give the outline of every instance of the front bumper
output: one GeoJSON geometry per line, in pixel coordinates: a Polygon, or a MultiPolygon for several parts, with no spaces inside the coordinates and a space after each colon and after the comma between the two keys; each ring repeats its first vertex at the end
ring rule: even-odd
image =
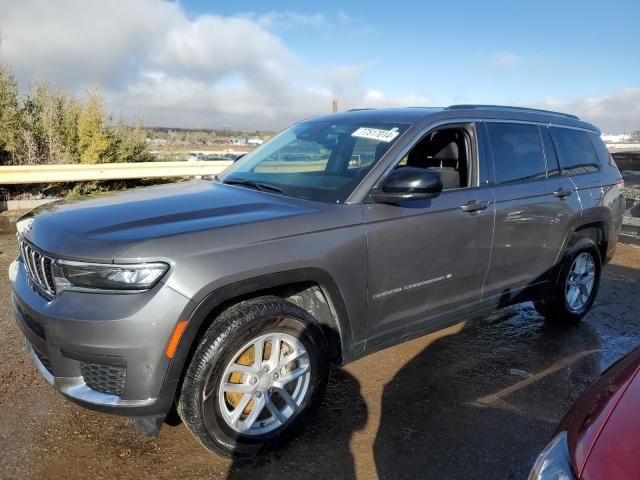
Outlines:
{"type": "Polygon", "coordinates": [[[167,378],[170,361],[163,353],[176,322],[182,319],[188,319],[192,309],[190,300],[162,283],[147,292],[129,295],[84,293],[65,291],[50,301],[41,296],[30,283],[22,261],[18,258],[10,265],[10,279],[12,287],[12,301],[17,323],[26,339],[28,350],[37,369],[54,388],[71,400],[87,408],[113,414],[136,417],[165,415],[171,409],[178,378],[167,378]]]}

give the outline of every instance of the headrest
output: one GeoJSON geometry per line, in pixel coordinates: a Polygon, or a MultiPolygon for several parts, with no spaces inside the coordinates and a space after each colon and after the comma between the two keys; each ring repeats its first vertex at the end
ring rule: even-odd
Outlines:
{"type": "Polygon", "coordinates": [[[458,161],[459,157],[459,149],[457,144],[452,141],[446,145],[434,154],[433,158],[437,160],[453,160],[458,161]]]}

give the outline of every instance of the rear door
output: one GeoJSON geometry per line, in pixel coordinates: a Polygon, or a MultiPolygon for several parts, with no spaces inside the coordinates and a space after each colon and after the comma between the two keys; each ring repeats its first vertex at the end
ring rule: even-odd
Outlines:
{"type": "Polygon", "coordinates": [[[495,176],[493,190],[496,212],[495,228],[490,266],[484,288],[484,299],[491,304],[510,300],[527,287],[542,281],[555,263],[570,226],[580,212],[579,198],[570,179],[559,174],[556,155],[545,126],[527,123],[489,121],[485,123],[482,131],[493,161],[495,176]]]}

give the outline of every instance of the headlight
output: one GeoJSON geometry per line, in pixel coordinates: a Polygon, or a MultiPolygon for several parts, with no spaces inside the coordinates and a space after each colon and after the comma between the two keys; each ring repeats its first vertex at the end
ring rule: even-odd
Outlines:
{"type": "Polygon", "coordinates": [[[58,260],[53,263],[52,268],[56,292],[65,290],[88,291],[120,291],[124,293],[132,293],[147,290],[153,287],[167,271],[169,267],[164,263],[149,263],[125,265],[103,264],[98,264],[58,260]]]}
{"type": "Polygon", "coordinates": [[[572,469],[568,449],[567,436],[566,432],[561,432],[552,439],[538,457],[533,467],[529,476],[529,480],[575,480],[575,476],[572,469]]]}

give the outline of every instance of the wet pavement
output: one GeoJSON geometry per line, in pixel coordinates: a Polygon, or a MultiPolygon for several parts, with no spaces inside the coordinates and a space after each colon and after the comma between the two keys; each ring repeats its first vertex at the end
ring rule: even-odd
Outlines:
{"type": "Polygon", "coordinates": [[[31,365],[11,311],[6,268],[17,252],[13,235],[0,235],[0,434],[0,478],[132,478],[287,479],[291,478],[372,479],[524,479],[533,461],[574,399],[608,366],[640,343],[640,247],[620,245],[614,263],[606,267],[595,307],[579,326],[557,327],[546,326],[530,304],[522,304],[374,354],[333,373],[327,397],[314,421],[286,448],[241,464],[209,454],[191,437],[184,426],[164,427],[158,438],[145,441],[124,419],[89,412],[62,399],[40,378],[31,365]]]}

